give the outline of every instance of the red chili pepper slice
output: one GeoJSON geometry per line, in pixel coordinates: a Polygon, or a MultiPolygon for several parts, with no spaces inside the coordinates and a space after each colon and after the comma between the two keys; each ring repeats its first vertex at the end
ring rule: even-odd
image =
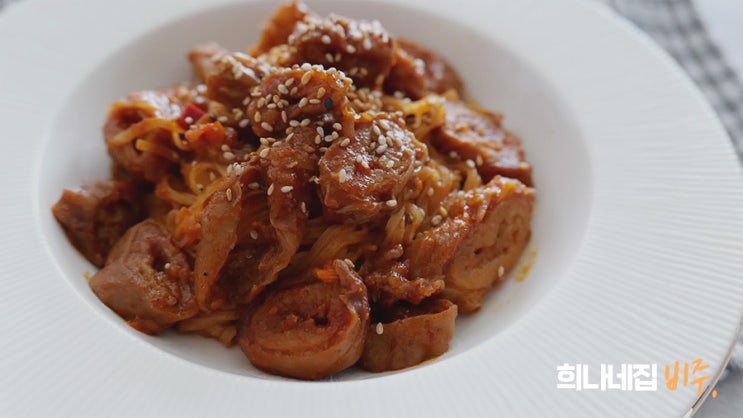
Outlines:
{"type": "Polygon", "coordinates": [[[205,113],[205,112],[195,105],[191,103],[187,105],[183,112],[181,116],[177,121],[177,122],[183,129],[187,129],[193,124],[199,120],[205,113]]]}

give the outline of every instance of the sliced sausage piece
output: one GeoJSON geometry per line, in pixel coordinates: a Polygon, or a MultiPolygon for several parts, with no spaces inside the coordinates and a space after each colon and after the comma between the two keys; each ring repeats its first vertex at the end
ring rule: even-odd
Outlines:
{"type": "Polygon", "coordinates": [[[89,261],[97,266],[103,266],[109,251],[124,233],[144,216],[143,203],[137,190],[128,182],[112,180],[85,183],[77,188],[64,190],[60,199],[52,208],[52,213],[63,228],[69,240],[89,261]]]}
{"type": "Polygon", "coordinates": [[[426,160],[427,151],[404,126],[402,119],[383,113],[379,113],[374,116],[364,113],[355,125],[355,134],[347,142],[337,141],[331,146],[319,162],[321,196],[327,218],[361,222],[371,220],[379,214],[396,208],[398,195],[413,174],[416,160],[426,160]]]}
{"type": "Polygon", "coordinates": [[[519,181],[502,177],[495,177],[488,184],[469,191],[456,198],[448,208],[448,218],[438,226],[425,232],[411,244],[407,253],[411,267],[411,276],[432,278],[444,276],[445,286],[440,295],[456,303],[461,312],[471,312],[478,309],[486,293],[495,283],[503,280],[507,272],[515,266],[530,236],[530,224],[535,190],[526,187],[519,181]]]}
{"type": "Polygon", "coordinates": [[[250,51],[250,55],[257,56],[267,52],[272,48],[278,45],[287,43],[288,38],[294,30],[296,23],[301,22],[308,13],[307,7],[300,1],[295,0],[290,3],[278,7],[274,13],[265,24],[258,45],[250,51]]]}
{"type": "Polygon", "coordinates": [[[527,186],[532,186],[531,165],[525,160],[525,154],[521,146],[521,141],[514,135],[501,127],[501,116],[484,111],[478,112],[459,102],[449,100],[445,102],[446,121],[443,127],[433,131],[431,138],[432,145],[442,153],[454,156],[464,161],[469,160],[476,162],[478,172],[485,182],[497,175],[518,179],[527,186]]]}
{"type": "Polygon", "coordinates": [[[356,87],[379,88],[389,74],[394,62],[396,43],[378,21],[356,20],[334,15],[322,19],[313,15],[306,15],[302,21],[297,23],[288,39],[292,53],[285,65],[309,63],[322,65],[327,68],[334,67],[342,71],[352,78],[356,87]]]}
{"type": "Polygon", "coordinates": [[[148,334],[155,334],[167,328],[175,322],[195,316],[199,309],[191,287],[191,270],[187,258],[172,242],[169,234],[163,226],[151,220],[146,220],[129,229],[113,248],[104,267],[91,278],[90,287],[100,300],[124,319],[131,327],[148,334]]]}
{"type": "Polygon", "coordinates": [[[430,93],[442,94],[450,90],[457,91],[461,97],[464,93],[462,81],[456,71],[441,57],[431,50],[409,41],[398,38],[395,63],[391,70],[389,77],[385,80],[384,87],[385,91],[391,94],[397,91],[401,91],[407,96],[417,100],[430,93]]]}
{"type": "Polygon", "coordinates": [[[340,371],[356,363],[362,354],[369,322],[370,310],[365,287],[360,277],[341,260],[334,260],[315,272],[316,279],[310,283],[275,291],[267,295],[264,300],[246,311],[239,329],[238,340],[243,351],[254,366],[275,374],[302,379],[318,379],[340,371]]]}
{"type": "Polygon", "coordinates": [[[389,311],[390,317],[384,318],[379,322],[373,322],[370,326],[368,336],[360,363],[363,368],[372,372],[380,372],[401,369],[417,365],[426,360],[439,356],[448,350],[450,341],[454,334],[455,320],[457,316],[457,306],[449,301],[442,299],[426,300],[420,305],[402,305],[389,311]]]}

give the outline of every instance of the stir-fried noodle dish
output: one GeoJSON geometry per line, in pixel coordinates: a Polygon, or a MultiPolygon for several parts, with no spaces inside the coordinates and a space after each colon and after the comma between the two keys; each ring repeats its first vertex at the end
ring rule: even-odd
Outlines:
{"type": "Polygon", "coordinates": [[[502,127],[501,116],[465,102],[462,82],[450,64],[428,48],[390,35],[379,22],[313,14],[300,2],[279,7],[265,25],[259,43],[246,52],[231,52],[214,43],[198,46],[188,53],[195,79],[166,89],[135,92],[111,104],[103,135],[113,164],[111,179],[85,183],[64,191],[52,211],[72,244],[99,269],[88,281],[99,299],[137,331],[155,335],[168,329],[215,338],[228,347],[237,343],[252,364],[265,372],[302,379],[320,379],[355,365],[372,372],[395,370],[418,364],[448,351],[458,313],[476,312],[488,291],[515,266],[528,240],[534,196],[530,168],[518,138],[502,127]]]}

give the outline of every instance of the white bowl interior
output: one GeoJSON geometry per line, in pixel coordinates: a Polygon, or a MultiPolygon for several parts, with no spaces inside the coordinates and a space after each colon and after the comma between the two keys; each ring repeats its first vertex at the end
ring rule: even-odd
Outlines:
{"type": "MultiPolygon", "coordinates": [[[[454,356],[498,335],[520,319],[560,282],[571,265],[587,226],[592,192],[591,172],[585,142],[567,109],[539,73],[527,65],[517,51],[508,50],[508,39],[494,39],[444,17],[396,5],[354,2],[313,1],[309,5],[320,14],[332,12],[358,18],[377,18],[394,35],[413,40],[436,50],[452,63],[465,81],[469,95],[485,108],[504,113],[506,127],[521,136],[529,159],[533,164],[538,196],[529,251],[537,253],[526,279],[519,282],[512,277],[492,292],[480,312],[458,319],[456,334],[449,351],[437,361],[454,356]]],[[[53,136],[46,138],[39,176],[40,223],[50,252],[66,280],[95,312],[107,318],[112,325],[147,342],[154,348],[207,367],[239,375],[273,378],[253,368],[238,349],[227,350],[214,340],[168,333],[150,338],[131,329],[95,297],[82,274],[95,270],[68,242],[49,211],[63,189],[86,181],[109,177],[110,161],[106,153],[101,128],[110,103],[132,91],[168,86],[192,77],[185,53],[196,44],[214,40],[233,50],[244,50],[257,40],[261,25],[276,6],[270,1],[256,1],[219,7],[184,18],[152,31],[110,54],[67,99],[52,128],[53,136]]],[[[360,379],[376,376],[357,370],[351,370],[333,379],[360,379]]]]}

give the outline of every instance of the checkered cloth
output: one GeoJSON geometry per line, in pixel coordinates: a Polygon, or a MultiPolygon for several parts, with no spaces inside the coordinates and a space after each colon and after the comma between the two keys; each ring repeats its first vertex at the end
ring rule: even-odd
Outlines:
{"type": "Polygon", "coordinates": [[[695,8],[692,0],[602,0],[617,12],[625,17],[655,40],[662,47],[681,65],[695,82],[715,109],[729,134],[741,161],[743,161],[743,85],[735,72],[725,59],[717,46],[710,38],[695,8]]]}

